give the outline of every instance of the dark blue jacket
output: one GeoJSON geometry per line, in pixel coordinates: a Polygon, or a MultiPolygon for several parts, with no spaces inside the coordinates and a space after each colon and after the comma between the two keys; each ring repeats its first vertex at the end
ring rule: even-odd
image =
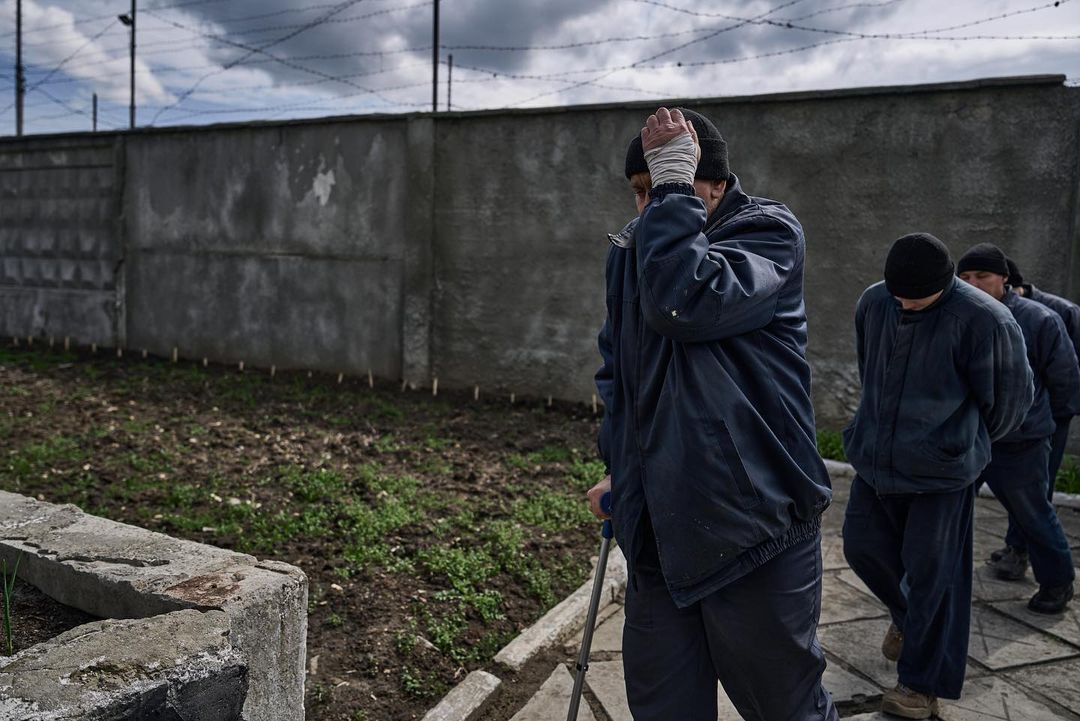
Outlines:
{"type": "Polygon", "coordinates": [[[1030,284],[1024,284],[1025,297],[1049,308],[1061,317],[1078,359],[1080,359],[1080,306],[1064,298],[1041,290],[1030,284]]]}
{"type": "Polygon", "coordinates": [[[1001,440],[1007,443],[1034,440],[1049,437],[1057,427],[1053,418],[1070,417],[1080,412],[1080,370],[1074,350],[1061,319],[1052,309],[1010,291],[1001,299],[1019,324],[1024,336],[1028,360],[1034,375],[1034,400],[1022,425],[1001,440]]]}
{"type": "Polygon", "coordinates": [[[855,324],[862,397],[854,419],[844,432],[845,453],[859,475],[881,495],[955,491],[974,482],[990,459],[991,444],[1021,426],[1033,399],[1033,382],[1021,330],[1006,306],[985,293],[953,277],[939,301],[923,311],[904,311],[882,282],[869,287],[858,301],[855,324]]]}
{"type": "Polygon", "coordinates": [[[604,361],[596,382],[606,408],[599,447],[613,477],[614,527],[631,571],[640,550],[646,508],[655,534],[662,570],[675,603],[685,606],[715,590],[749,554],[761,564],[787,546],[817,533],[820,515],[832,498],[828,475],[816,449],[814,417],[810,400],[810,368],[805,358],[806,322],[803,298],[804,237],[800,224],[785,206],[770,200],[748,197],[733,174],[723,200],[710,219],[692,186],[675,184],[656,188],[634,231],[632,248],[612,247],[607,260],[607,318],[598,340],[604,361]]]}

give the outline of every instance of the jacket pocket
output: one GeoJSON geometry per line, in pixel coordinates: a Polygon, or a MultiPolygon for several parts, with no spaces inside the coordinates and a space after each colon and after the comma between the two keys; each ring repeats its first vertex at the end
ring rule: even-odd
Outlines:
{"type": "Polygon", "coordinates": [[[763,500],[747,473],[744,464],[728,428],[724,421],[717,421],[714,425],[719,448],[731,475],[734,480],[739,492],[740,505],[744,508],[751,508],[756,506],[763,500]]]}

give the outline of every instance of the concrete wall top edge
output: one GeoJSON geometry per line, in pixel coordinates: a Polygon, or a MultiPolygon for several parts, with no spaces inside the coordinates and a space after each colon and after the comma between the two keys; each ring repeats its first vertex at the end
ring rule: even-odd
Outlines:
{"type": "Polygon", "coordinates": [[[333,116],[275,121],[247,121],[201,125],[183,125],[159,127],[140,127],[129,130],[47,134],[24,136],[0,136],[0,154],[8,147],[43,141],[73,140],[122,138],[162,134],[278,128],[296,126],[361,122],[379,122],[429,118],[452,119],[492,116],[517,116],[593,112],[606,109],[618,110],[655,108],[660,104],[711,104],[789,102],[796,100],[819,100],[880,95],[902,95],[996,88],[1044,86],[1062,87],[1070,92],[1080,92],[1080,89],[1065,86],[1066,76],[1062,74],[995,77],[938,83],[884,86],[870,86],[734,96],[676,97],[643,101],[534,108],[481,110],[477,111],[419,112],[395,114],[379,113],[333,116]]]}

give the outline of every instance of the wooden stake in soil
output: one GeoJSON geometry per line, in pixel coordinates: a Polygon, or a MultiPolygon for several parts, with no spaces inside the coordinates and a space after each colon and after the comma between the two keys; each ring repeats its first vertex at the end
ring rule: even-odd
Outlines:
{"type": "Polygon", "coordinates": [[[598,405],[597,398],[596,394],[592,394],[592,407],[593,413],[595,416],[598,412],[598,405]]]}
{"type": "Polygon", "coordinates": [[[202,362],[202,364],[204,368],[208,367],[208,359],[207,357],[203,357],[202,362]]]}
{"type": "Polygon", "coordinates": [[[142,359],[146,359],[148,356],[148,352],[146,349],[142,349],[141,353],[142,359]]]}
{"type": "Polygon", "coordinates": [[[64,341],[64,350],[69,352],[70,348],[70,338],[65,336],[64,341]]]}
{"type": "Polygon", "coordinates": [[[178,359],[178,348],[174,347],[172,351],[172,361],[173,363],[177,363],[178,359]]]}
{"type": "Polygon", "coordinates": [[[116,355],[118,359],[122,358],[123,354],[123,349],[121,348],[117,348],[116,351],[116,355]]]}
{"type": "Polygon", "coordinates": [[[50,335],[49,340],[49,348],[53,350],[55,343],[55,337],[50,335]]]}
{"type": "Polygon", "coordinates": [[[19,341],[18,337],[12,337],[12,342],[15,347],[19,347],[20,342],[19,341]]]}
{"type": "Polygon", "coordinates": [[[547,408],[551,408],[553,404],[553,397],[549,394],[547,401],[547,408]]]}
{"type": "Polygon", "coordinates": [[[480,396],[480,390],[478,385],[477,384],[474,388],[474,401],[478,401],[480,396]]]}
{"type": "Polygon", "coordinates": [[[92,342],[91,347],[91,352],[92,354],[96,354],[97,350],[97,344],[92,342]]]}
{"type": "Polygon", "coordinates": [[[271,378],[274,378],[276,373],[276,366],[272,365],[270,370],[270,374],[271,378]]]}
{"type": "Polygon", "coordinates": [[[27,343],[28,347],[32,348],[33,346],[33,337],[28,335],[27,339],[27,343]]]}
{"type": "Polygon", "coordinates": [[[432,393],[433,397],[437,396],[438,390],[438,381],[437,377],[433,379],[432,393]]]}
{"type": "Polygon", "coordinates": [[[515,403],[516,394],[515,393],[511,393],[510,398],[510,403],[513,404],[515,403]]]}
{"type": "Polygon", "coordinates": [[[239,363],[238,368],[239,372],[244,372],[244,362],[242,359],[239,363]]]}
{"type": "Polygon", "coordinates": [[[374,388],[374,382],[372,370],[369,367],[368,374],[368,380],[369,388],[374,388]]]}
{"type": "Polygon", "coordinates": [[[407,380],[403,378],[401,386],[401,391],[403,392],[406,390],[407,386],[407,380]]]}
{"type": "Polygon", "coordinates": [[[343,382],[343,373],[339,373],[337,379],[337,383],[340,384],[343,382]]]}
{"type": "Polygon", "coordinates": [[[307,373],[307,378],[310,379],[313,377],[312,371],[309,370],[307,373]]]}

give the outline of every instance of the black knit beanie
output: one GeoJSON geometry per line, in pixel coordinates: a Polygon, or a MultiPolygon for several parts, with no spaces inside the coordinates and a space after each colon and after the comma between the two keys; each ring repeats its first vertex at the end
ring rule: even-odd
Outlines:
{"type": "Polygon", "coordinates": [[[901,237],[894,242],[887,257],[884,273],[886,287],[893,296],[909,300],[915,300],[925,298],[945,289],[954,274],[954,266],[948,250],[940,240],[927,233],[913,233],[901,237]]]}
{"type": "Polygon", "coordinates": [[[1020,271],[1016,263],[1010,258],[1006,258],[1009,271],[1008,284],[1013,287],[1019,287],[1024,285],[1024,280],[1020,271]]]}
{"type": "MultiPolygon", "coordinates": [[[[726,142],[714,124],[706,117],[694,111],[683,108],[679,108],[686,120],[692,123],[698,136],[698,141],[701,148],[701,156],[695,174],[695,178],[710,180],[727,180],[730,173],[726,142]]],[[[625,163],[625,173],[627,180],[636,174],[649,172],[645,158],[640,133],[629,141],[625,163]]]]}
{"type": "Polygon", "coordinates": [[[970,271],[986,271],[1009,277],[1008,261],[1004,252],[994,245],[989,243],[980,243],[969,249],[958,261],[957,270],[958,274],[970,271]]]}

